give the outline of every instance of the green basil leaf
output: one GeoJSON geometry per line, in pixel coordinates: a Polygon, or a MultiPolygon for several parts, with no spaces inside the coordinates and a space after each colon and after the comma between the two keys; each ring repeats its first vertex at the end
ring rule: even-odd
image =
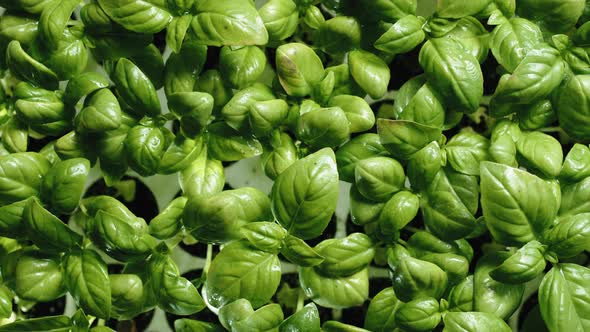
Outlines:
{"type": "Polygon", "coordinates": [[[470,16],[466,16],[457,21],[453,28],[443,37],[447,38],[451,38],[458,42],[482,64],[487,59],[489,50],[488,43],[489,34],[485,27],[481,24],[479,20],[470,16]]]}
{"type": "Polygon", "coordinates": [[[465,257],[469,262],[473,257],[473,250],[467,241],[461,240],[446,242],[438,238],[429,232],[425,231],[418,231],[411,236],[407,243],[409,246],[409,250],[417,257],[421,257],[430,253],[455,254],[465,257]]]}
{"type": "Polygon", "coordinates": [[[487,7],[490,1],[488,0],[478,0],[474,1],[464,0],[459,1],[453,0],[443,0],[437,1],[436,12],[437,16],[444,18],[459,18],[479,13],[487,7]]]}
{"type": "Polygon", "coordinates": [[[51,207],[51,209],[59,214],[70,213],[77,207],[83,192],[86,181],[90,171],[90,164],[88,160],[83,158],[76,158],[58,162],[48,171],[43,180],[41,195],[42,199],[51,207]]]}
{"type": "Polygon", "coordinates": [[[14,296],[12,291],[7,287],[1,284],[0,289],[0,318],[9,318],[12,314],[12,301],[14,296]]]}
{"type": "Polygon", "coordinates": [[[98,2],[111,19],[128,30],[141,33],[156,33],[166,28],[173,16],[164,9],[157,6],[157,1],[153,0],[122,0],[115,2],[108,0],[99,0],[98,2]]]}
{"type": "Polygon", "coordinates": [[[39,21],[39,34],[43,41],[51,51],[60,48],[62,43],[64,40],[64,32],[66,29],[68,21],[75,9],[79,4],[79,0],[59,0],[57,1],[52,1],[52,3],[43,9],[39,21]]]}
{"type": "Polygon", "coordinates": [[[503,320],[492,314],[483,312],[450,312],[443,315],[443,319],[445,326],[443,330],[445,332],[474,332],[478,331],[487,332],[508,332],[512,330],[503,320]]]}
{"type": "Polygon", "coordinates": [[[408,177],[412,187],[417,190],[425,190],[432,182],[442,168],[442,156],[440,147],[437,142],[431,142],[413,155],[409,161],[407,169],[408,177]]]}
{"type": "Polygon", "coordinates": [[[90,94],[95,91],[100,89],[107,88],[109,84],[108,80],[103,76],[95,72],[85,72],[69,80],[64,93],[63,100],[65,104],[69,105],[73,105],[77,103],[82,97],[90,94]]]}
{"type": "Polygon", "coordinates": [[[231,330],[240,331],[262,331],[277,330],[279,325],[281,324],[284,318],[280,304],[272,303],[260,308],[247,317],[234,323],[231,330]]]}
{"type": "MultiPolygon", "coordinates": [[[[73,158],[77,158],[86,156],[90,159],[91,152],[87,151],[84,139],[73,131],[71,131],[61,137],[55,141],[55,146],[54,148],[57,155],[60,159],[65,160],[73,158]]],[[[95,160],[96,156],[92,159],[95,160]]]]}
{"type": "Polygon", "coordinates": [[[263,45],[268,43],[269,36],[262,19],[259,15],[253,3],[247,0],[237,0],[230,3],[220,3],[214,0],[206,0],[198,2],[195,6],[196,14],[191,23],[191,27],[199,42],[207,45],[216,46],[229,45],[227,46],[244,45],[263,45]]]}
{"type": "Polygon", "coordinates": [[[241,229],[241,231],[244,236],[252,245],[258,249],[272,253],[277,253],[281,247],[284,239],[287,235],[287,232],[280,226],[272,222],[255,222],[244,225],[241,229]]]}
{"type": "Polygon", "coordinates": [[[575,182],[580,181],[589,176],[590,176],[590,150],[588,146],[576,143],[567,154],[562,167],[559,175],[561,179],[568,181],[575,182]]]}
{"type": "Polygon", "coordinates": [[[185,197],[178,197],[170,202],[165,209],[160,212],[155,218],[153,218],[149,224],[149,230],[150,234],[159,239],[166,239],[171,237],[178,233],[182,227],[181,218],[188,199],[185,197]]]}
{"type": "Polygon", "coordinates": [[[283,40],[293,35],[296,31],[298,26],[299,18],[297,7],[295,3],[291,0],[271,0],[261,7],[258,11],[261,18],[269,35],[269,39],[273,41],[283,40]]]}
{"type": "Polygon", "coordinates": [[[379,135],[372,133],[366,133],[355,137],[340,147],[338,149],[335,154],[338,167],[339,176],[342,181],[353,182],[354,180],[354,171],[357,164],[360,160],[387,154],[379,139],[379,135]]]}
{"type": "Polygon", "coordinates": [[[364,269],[350,276],[345,277],[333,278],[325,277],[315,271],[314,267],[302,267],[299,271],[299,279],[306,296],[322,307],[333,308],[347,308],[361,305],[368,297],[368,288],[369,284],[368,275],[368,269],[364,269]]]}
{"type": "Polygon", "coordinates": [[[184,195],[189,198],[193,197],[206,196],[212,195],[222,191],[225,184],[225,178],[223,165],[220,161],[208,159],[206,150],[203,149],[198,158],[187,167],[179,173],[179,182],[184,195]]]}
{"type": "Polygon", "coordinates": [[[348,16],[337,16],[322,23],[315,32],[314,39],[314,43],[323,51],[329,54],[343,54],[349,51],[360,47],[361,31],[361,26],[356,18],[348,16]]]}
{"type": "Polygon", "coordinates": [[[442,130],[437,127],[426,126],[412,121],[399,121],[384,119],[377,119],[377,129],[381,143],[394,157],[404,160],[410,159],[414,154],[432,142],[440,139],[442,130]]]}
{"type": "Polygon", "coordinates": [[[307,144],[316,148],[331,147],[335,147],[343,143],[348,139],[350,131],[349,122],[345,112],[339,107],[330,107],[328,108],[321,108],[315,109],[300,115],[298,120],[296,129],[297,137],[307,144]]]}
{"type": "Polygon", "coordinates": [[[29,238],[41,249],[60,252],[68,251],[81,246],[82,242],[82,237],[72,230],[54,215],[41,206],[37,198],[30,198],[23,211],[23,218],[26,224],[29,238]]]}
{"type": "Polygon", "coordinates": [[[302,240],[297,237],[287,234],[285,238],[282,241],[282,246],[280,252],[284,256],[290,261],[295,264],[304,267],[318,266],[325,258],[319,254],[302,240]]]}
{"type": "Polygon", "coordinates": [[[6,156],[0,157],[0,204],[5,205],[13,203],[30,197],[35,196],[39,193],[43,176],[48,172],[50,165],[46,158],[37,153],[31,152],[24,152],[20,153],[14,153],[6,156]]]}
{"type": "Polygon", "coordinates": [[[251,303],[246,299],[241,298],[225,305],[219,309],[219,314],[218,316],[221,323],[227,330],[231,330],[236,322],[246,318],[254,313],[251,303]]]}
{"type": "Polygon", "coordinates": [[[472,113],[479,107],[479,103],[483,93],[483,78],[481,69],[476,58],[471,53],[466,53],[457,41],[447,38],[440,38],[427,41],[421,49],[419,57],[419,62],[424,69],[429,81],[433,86],[445,99],[450,107],[454,107],[466,113],[472,113]]]}
{"type": "Polygon", "coordinates": [[[129,130],[125,139],[125,149],[127,153],[129,164],[131,168],[143,176],[147,176],[155,174],[158,169],[162,157],[167,148],[166,132],[162,128],[138,125],[129,130]]]}
{"type": "Polygon", "coordinates": [[[360,193],[368,199],[381,202],[387,201],[394,194],[404,188],[405,175],[402,165],[394,159],[386,157],[372,157],[370,158],[361,160],[357,162],[355,169],[355,181],[356,187],[360,193]]]}
{"type": "Polygon", "coordinates": [[[419,16],[409,15],[400,19],[375,41],[374,47],[391,55],[407,53],[420,44],[425,39],[425,34],[421,27],[425,24],[425,19],[419,16]]]}
{"type": "Polygon", "coordinates": [[[376,332],[385,332],[394,330],[397,326],[395,319],[396,313],[399,307],[402,303],[396,296],[392,287],[388,287],[376,294],[371,301],[367,310],[364,322],[364,328],[376,332]]]}
{"type": "Polygon", "coordinates": [[[553,123],[557,120],[557,115],[553,108],[552,103],[548,100],[542,100],[531,105],[523,105],[524,107],[517,112],[517,116],[519,121],[519,125],[522,129],[529,130],[536,130],[541,128],[546,127],[553,123]]]}
{"type": "Polygon", "coordinates": [[[552,228],[546,231],[546,232],[543,236],[543,243],[548,245],[547,251],[556,253],[560,257],[566,258],[573,257],[590,248],[590,213],[581,213],[570,217],[560,218],[558,223],[552,228]]]}
{"type": "Polygon", "coordinates": [[[142,115],[155,116],[161,113],[160,102],[156,93],[155,87],[143,71],[128,59],[122,58],[117,63],[114,74],[112,78],[117,87],[117,91],[123,101],[135,112],[142,115]]]}
{"type": "Polygon", "coordinates": [[[112,299],[112,303],[110,316],[119,319],[127,319],[135,316],[143,304],[144,300],[144,289],[142,280],[136,274],[110,274],[109,279],[110,291],[112,299]]]}
{"type": "Polygon", "coordinates": [[[434,329],[438,325],[441,320],[441,314],[439,311],[439,305],[438,301],[432,298],[419,298],[400,305],[395,314],[395,320],[397,325],[402,329],[414,331],[429,331],[434,329]]]}
{"type": "Polygon", "coordinates": [[[585,3],[584,1],[577,0],[564,3],[559,1],[551,0],[537,1],[526,0],[518,2],[517,11],[517,15],[534,20],[541,27],[551,33],[564,33],[570,31],[574,26],[583,12],[585,3]]]}
{"type": "Polygon", "coordinates": [[[489,142],[486,138],[469,129],[465,129],[452,137],[446,145],[445,150],[447,153],[447,159],[452,167],[458,172],[469,175],[479,175],[480,173],[479,165],[481,161],[489,160],[490,158],[488,154],[489,142]]]}
{"type": "Polygon", "coordinates": [[[509,244],[523,244],[534,239],[550,226],[556,215],[560,202],[553,193],[552,186],[547,182],[527,172],[504,165],[488,162],[481,162],[481,201],[483,213],[489,230],[493,237],[499,242],[509,244]]]}
{"type": "MultiPolygon", "coordinates": [[[[466,236],[472,231],[475,224],[475,218],[459,194],[459,190],[455,189],[450,181],[451,177],[443,170],[439,170],[435,177],[425,190],[424,197],[421,203],[422,207],[422,211],[425,223],[433,234],[443,239],[454,240],[466,236]]],[[[475,197],[476,202],[478,197],[475,197]]]]}
{"type": "Polygon", "coordinates": [[[197,239],[209,243],[223,243],[242,238],[241,228],[248,223],[269,220],[271,216],[270,209],[270,201],[267,195],[255,188],[244,187],[239,189],[224,191],[208,197],[196,197],[188,201],[184,211],[183,222],[188,231],[197,239]]]}
{"type": "Polygon", "coordinates": [[[561,144],[553,137],[540,132],[530,132],[522,134],[517,142],[517,150],[523,157],[526,161],[527,165],[534,169],[540,170],[545,175],[552,177],[557,177],[561,170],[561,166],[563,162],[563,154],[561,144]]]}
{"type": "Polygon", "coordinates": [[[90,314],[104,319],[108,319],[110,315],[111,303],[111,291],[106,263],[100,257],[94,250],[84,250],[80,252],[68,255],[65,261],[64,274],[64,280],[67,288],[74,298],[79,306],[86,312],[90,314]]]}
{"type": "Polygon", "coordinates": [[[18,234],[18,231],[21,226],[23,221],[22,222],[24,208],[28,202],[28,200],[21,200],[23,201],[18,201],[11,204],[7,204],[0,207],[0,236],[14,236],[14,234],[18,234]]]}
{"type": "MultiPolygon", "coordinates": [[[[265,174],[273,180],[296,161],[298,157],[296,148],[292,138],[287,134],[281,132],[274,144],[273,142],[272,150],[266,149],[265,150],[261,157],[261,161],[265,174]]],[[[274,140],[276,136],[272,138],[274,140]]]]}
{"type": "Polygon", "coordinates": [[[85,134],[85,133],[100,132],[116,129],[121,125],[121,111],[119,103],[113,93],[107,89],[102,89],[94,92],[86,102],[86,107],[78,114],[74,120],[77,132],[85,134]]]}
{"type": "Polygon", "coordinates": [[[225,331],[221,326],[211,323],[188,319],[184,318],[185,319],[178,319],[174,321],[174,328],[176,332],[221,332],[225,331]]]}
{"type": "Polygon", "coordinates": [[[305,239],[309,239],[319,236],[327,226],[335,210],[338,196],[338,176],[334,154],[332,150],[326,148],[297,161],[278,176],[273,186],[271,196],[273,214],[280,224],[287,229],[290,234],[305,239]]]}
{"type": "Polygon", "coordinates": [[[94,243],[108,254],[114,258],[123,261],[132,261],[145,259],[151,252],[151,250],[155,245],[156,240],[145,231],[141,232],[137,231],[133,226],[119,217],[103,210],[98,210],[95,217],[93,235],[94,243]]]}
{"type": "Polygon", "coordinates": [[[289,105],[282,99],[274,99],[272,100],[255,102],[250,105],[248,114],[250,126],[255,136],[262,137],[269,135],[273,129],[277,128],[287,117],[289,109],[289,105]]]}
{"type": "Polygon", "coordinates": [[[393,240],[398,232],[415,218],[418,212],[420,204],[418,196],[408,191],[400,191],[391,197],[383,207],[378,220],[380,232],[386,237],[393,240]]]}
{"type": "Polygon", "coordinates": [[[222,161],[235,161],[253,157],[262,154],[263,150],[262,146],[258,140],[254,138],[242,136],[239,132],[230,127],[223,122],[217,122],[208,127],[209,138],[208,143],[208,151],[214,159],[222,161]]]}
{"type": "Polygon", "coordinates": [[[320,322],[319,311],[314,303],[309,303],[300,310],[295,313],[283,321],[279,326],[279,332],[298,331],[320,332],[320,322]]]}
{"type": "Polygon", "coordinates": [[[28,142],[28,127],[26,123],[22,121],[15,117],[12,117],[2,128],[2,144],[10,153],[24,152],[27,150],[28,142]]]}
{"type": "Polygon", "coordinates": [[[52,316],[23,320],[19,320],[6,325],[0,326],[0,332],[11,332],[32,331],[55,332],[67,332],[71,331],[72,327],[70,319],[68,316],[63,315],[61,316],[52,316]]]}
{"type": "Polygon", "coordinates": [[[36,18],[31,16],[10,12],[5,12],[0,21],[0,36],[8,40],[16,40],[25,45],[29,45],[38,37],[38,22],[36,18]]]}
{"type": "Polygon", "coordinates": [[[539,241],[531,241],[521,248],[515,253],[507,259],[498,267],[490,272],[490,276],[494,279],[503,283],[518,284],[527,282],[533,279],[537,276],[542,273],[546,265],[544,256],[545,248],[539,241]]]}
{"type": "Polygon", "coordinates": [[[353,233],[344,238],[338,239],[330,239],[322,241],[315,247],[315,251],[324,258],[323,262],[315,267],[316,272],[324,276],[331,277],[343,277],[350,276],[366,268],[373,259],[375,252],[371,239],[366,235],[362,233],[353,233]]]}
{"type": "Polygon", "coordinates": [[[43,64],[34,59],[23,49],[18,41],[12,40],[8,45],[6,56],[6,63],[12,74],[21,80],[25,81],[51,89],[57,88],[58,79],[56,73],[54,72],[43,64]]]}
{"type": "Polygon", "coordinates": [[[164,87],[166,95],[169,96],[176,92],[192,92],[194,86],[197,91],[208,92],[213,95],[216,103],[218,102],[218,96],[209,90],[203,90],[202,88],[209,79],[207,79],[207,72],[199,78],[201,89],[196,89],[195,85],[197,81],[197,77],[201,72],[205,63],[207,55],[207,47],[193,42],[185,42],[178,53],[172,53],[165,64],[164,77],[164,87]]]}
{"type": "Polygon", "coordinates": [[[539,300],[541,315],[546,324],[549,331],[575,330],[582,331],[586,330],[590,328],[590,322],[588,312],[589,308],[585,304],[590,300],[590,294],[588,290],[588,279],[590,276],[590,269],[574,264],[566,264],[555,265],[544,277],[539,288],[539,300]]]}
{"type": "Polygon", "coordinates": [[[554,106],[559,119],[559,123],[563,130],[569,135],[577,139],[585,141],[590,137],[590,132],[587,127],[590,122],[590,105],[587,101],[590,84],[590,75],[575,75],[568,80],[556,93],[554,106]]]}
{"type": "Polygon", "coordinates": [[[260,307],[268,302],[279,286],[281,271],[279,259],[276,255],[251,248],[246,242],[238,241],[229,244],[214,258],[211,264],[205,285],[205,289],[208,302],[215,306],[221,306],[235,300],[242,298],[249,300],[254,308],[260,307]]]}
{"type": "Polygon", "coordinates": [[[57,258],[42,255],[38,252],[31,252],[21,255],[18,259],[15,269],[15,273],[16,277],[14,290],[17,296],[26,300],[38,302],[46,302],[55,300],[65,294],[64,279],[66,278],[57,258]]]}
{"type": "Polygon", "coordinates": [[[205,303],[196,288],[190,281],[185,278],[181,277],[177,265],[169,255],[154,254],[148,262],[148,269],[150,276],[151,286],[157,300],[158,306],[167,312],[177,315],[189,315],[200,311],[206,307],[205,303]]]}
{"type": "Polygon", "coordinates": [[[490,108],[499,116],[505,115],[506,111],[493,109],[496,105],[509,104],[528,104],[536,102],[548,96],[561,82],[565,73],[565,64],[561,58],[558,51],[546,44],[540,43],[530,49],[511,75],[500,80],[492,98],[490,108]]]}
{"type": "Polygon", "coordinates": [[[354,133],[367,131],[373,127],[375,123],[375,116],[372,110],[366,101],[358,96],[346,95],[339,95],[330,99],[329,104],[330,107],[340,107],[344,112],[349,122],[349,129],[351,133],[354,133]]]}
{"type": "Polygon", "coordinates": [[[256,102],[274,100],[275,98],[271,89],[263,84],[256,83],[236,93],[225,105],[222,110],[221,114],[227,124],[233,128],[239,131],[246,129],[248,124],[248,118],[251,106],[256,102]]]}
{"type": "Polygon", "coordinates": [[[192,21],[193,17],[190,15],[181,15],[173,18],[167,28],[166,37],[166,44],[170,46],[175,53],[179,53],[182,47],[184,39],[192,21]]]}
{"type": "Polygon", "coordinates": [[[131,55],[129,58],[150,80],[154,86],[156,90],[160,89],[164,83],[164,74],[165,64],[160,50],[154,44],[150,44],[142,50],[131,55]]]}
{"type": "Polygon", "coordinates": [[[278,78],[282,87],[290,96],[299,97],[304,97],[310,94],[315,87],[324,77],[324,67],[320,59],[314,51],[309,47],[300,43],[290,43],[279,46],[276,51],[276,63],[278,78]]]}
{"type": "Polygon", "coordinates": [[[390,71],[388,65],[380,58],[374,54],[366,51],[358,50],[354,50],[348,53],[349,59],[349,63],[350,73],[354,80],[368,95],[374,99],[378,99],[384,96],[387,91],[390,78],[390,71]]]}
{"type": "Polygon", "coordinates": [[[177,115],[180,116],[191,116],[197,118],[203,128],[207,124],[212,113],[214,102],[213,98],[209,93],[195,92],[176,92],[167,96],[169,109],[177,115]]]}
{"type": "Polygon", "coordinates": [[[201,137],[197,137],[195,140],[187,138],[179,133],[163,154],[158,167],[158,174],[172,174],[185,169],[191,165],[196,160],[203,150],[203,142],[201,137]]]}
{"type": "Polygon", "coordinates": [[[490,48],[497,61],[501,65],[509,72],[513,72],[525,57],[528,52],[539,43],[543,42],[543,34],[537,25],[523,18],[519,18],[515,17],[510,19],[499,25],[492,31],[490,42],[490,48]]]}
{"type": "Polygon", "coordinates": [[[415,15],[417,7],[417,0],[372,0],[367,2],[367,8],[373,11],[378,15],[387,21],[395,21],[403,18],[408,15],[415,15]]]}
{"type": "Polygon", "coordinates": [[[449,311],[459,312],[468,312],[473,311],[473,297],[474,293],[473,280],[473,275],[470,275],[461,282],[454,286],[451,290],[448,296],[449,307],[449,311]]]}
{"type": "Polygon", "coordinates": [[[232,87],[238,89],[243,89],[251,85],[258,80],[265,70],[267,60],[264,52],[258,46],[247,46],[234,50],[231,47],[225,46],[220,51],[219,65],[220,71],[223,76],[232,87]]]}
{"type": "Polygon", "coordinates": [[[447,286],[448,279],[446,273],[436,265],[427,261],[422,260],[411,257],[406,249],[398,245],[387,250],[387,258],[388,264],[391,269],[391,278],[393,282],[393,288],[397,297],[402,301],[407,302],[421,296],[433,297],[439,299],[443,294],[447,286]]]}
{"type": "Polygon", "coordinates": [[[495,280],[490,276],[490,272],[508,258],[509,254],[505,252],[492,252],[479,259],[476,266],[474,276],[474,289],[473,293],[474,305],[474,310],[486,313],[490,313],[502,319],[507,319],[520,305],[524,290],[524,284],[506,284],[495,280]]]}

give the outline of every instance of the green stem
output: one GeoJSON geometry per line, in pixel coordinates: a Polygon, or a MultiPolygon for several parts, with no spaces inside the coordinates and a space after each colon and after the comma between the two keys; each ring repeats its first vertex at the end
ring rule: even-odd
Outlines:
{"type": "Polygon", "coordinates": [[[295,313],[296,312],[300,311],[303,308],[304,304],[304,300],[305,298],[303,289],[300,287],[299,286],[298,293],[298,297],[296,309],[295,313]]]}
{"type": "Polygon", "coordinates": [[[207,247],[206,261],[204,266],[203,271],[206,275],[207,274],[212,260],[213,246],[210,244],[208,244],[207,247]]]}

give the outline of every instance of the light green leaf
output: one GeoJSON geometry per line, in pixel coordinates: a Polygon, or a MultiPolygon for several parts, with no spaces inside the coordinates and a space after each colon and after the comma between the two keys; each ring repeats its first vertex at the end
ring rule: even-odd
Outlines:
{"type": "Polygon", "coordinates": [[[242,238],[241,228],[248,223],[259,221],[263,221],[270,220],[271,216],[270,207],[270,200],[264,193],[257,189],[248,187],[243,187],[235,190],[227,190],[208,197],[197,196],[188,201],[184,211],[183,222],[188,231],[198,240],[209,243],[224,243],[242,238]]]}
{"type": "Polygon", "coordinates": [[[445,38],[437,38],[426,42],[422,48],[419,55],[419,61],[432,85],[444,98],[448,104],[447,107],[454,107],[466,113],[473,113],[479,106],[480,99],[483,95],[483,75],[477,59],[471,54],[465,52],[460,43],[453,39],[445,38]]]}
{"type": "Polygon", "coordinates": [[[315,271],[314,267],[302,267],[299,271],[299,279],[306,296],[320,306],[330,308],[347,308],[361,305],[368,297],[368,288],[369,284],[368,273],[368,269],[364,269],[350,276],[346,277],[333,278],[325,277],[315,271]]]}
{"type": "Polygon", "coordinates": [[[191,23],[191,27],[196,36],[199,43],[214,46],[219,46],[226,45],[230,46],[245,45],[263,45],[267,43],[269,37],[263,21],[256,10],[253,3],[248,0],[236,0],[229,2],[221,2],[214,0],[204,0],[197,3],[195,7],[196,14],[191,23]]]}
{"type": "Polygon", "coordinates": [[[167,11],[157,5],[159,1],[153,0],[99,0],[98,2],[111,19],[125,28],[132,31],[147,34],[152,33],[156,33],[164,29],[172,19],[172,15],[167,11]]]}
{"type": "Polygon", "coordinates": [[[554,194],[551,184],[533,175],[522,170],[499,164],[488,162],[481,162],[481,190],[482,196],[481,201],[483,213],[489,230],[494,239],[502,243],[516,245],[523,244],[536,238],[551,225],[556,215],[560,202],[554,194]]]}
{"type": "Polygon", "coordinates": [[[218,307],[238,299],[243,298],[251,302],[254,309],[268,303],[279,286],[281,273],[280,262],[276,255],[252,248],[246,242],[236,241],[226,246],[214,259],[211,264],[205,285],[208,302],[218,307]]]}
{"type": "Polygon", "coordinates": [[[64,274],[64,281],[67,288],[74,298],[76,302],[86,313],[100,318],[107,319],[110,317],[111,302],[111,291],[108,273],[106,264],[94,250],[84,250],[80,252],[68,255],[65,261],[64,274]]]}
{"type": "Polygon", "coordinates": [[[494,28],[490,41],[490,48],[497,61],[501,65],[509,72],[513,72],[525,57],[528,52],[539,43],[543,42],[543,36],[541,31],[537,25],[523,18],[514,17],[510,19],[494,28]]]}
{"type": "Polygon", "coordinates": [[[287,229],[290,234],[305,239],[309,239],[319,236],[327,226],[335,210],[338,196],[338,175],[336,167],[335,157],[332,150],[326,148],[297,161],[278,176],[273,186],[271,196],[273,214],[280,224],[287,229]]]}
{"type": "Polygon", "coordinates": [[[290,96],[299,97],[304,97],[310,94],[312,90],[324,77],[324,67],[321,60],[313,50],[307,45],[300,43],[290,43],[279,46],[276,51],[276,60],[277,74],[281,85],[290,96]]]}
{"type": "Polygon", "coordinates": [[[23,211],[23,219],[27,226],[27,231],[29,239],[33,241],[40,249],[59,252],[71,250],[81,246],[82,242],[82,237],[71,229],[59,219],[44,208],[41,205],[36,197],[29,199],[29,200],[23,211]]]}
{"type": "Polygon", "coordinates": [[[568,263],[555,265],[544,277],[539,288],[539,300],[541,315],[546,324],[549,331],[586,331],[590,329],[589,308],[587,304],[590,300],[590,293],[588,285],[588,280],[590,280],[590,269],[576,264],[569,264],[568,263]]]}
{"type": "MultiPolygon", "coordinates": [[[[60,265],[59,260],[54,257],[45,256],[33,251],[29,253],[25,253],[19,257],[15,267],[15,274],[16,278],[15,283],[14,290],[17,296],[26,300],[38,302],[45,302],[52,301],[64,295],[65,291],[64,284],[64,273],[60,265]]],[[[3,327],[0,327],[1,332],[3,327]]]]}

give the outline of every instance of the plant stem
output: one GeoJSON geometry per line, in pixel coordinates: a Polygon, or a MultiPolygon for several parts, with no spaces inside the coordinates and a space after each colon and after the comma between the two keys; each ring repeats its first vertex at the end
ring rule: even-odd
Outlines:
{"type": "Polygon", "coordinates": [[[212,256],[213,248],[211,244],[208,244],[207,246],[206,261],[203,270],[204,273],[207,274],[212,260],[212,256]]]}
{"type": "Polygon", "coordinates": [[[305,298],[303,290],[300,286],[298,289],[298,297],[297,304],[295,312],[297,312],[301,310],[303,308],[304,304],[304,300],[305,298]]]}

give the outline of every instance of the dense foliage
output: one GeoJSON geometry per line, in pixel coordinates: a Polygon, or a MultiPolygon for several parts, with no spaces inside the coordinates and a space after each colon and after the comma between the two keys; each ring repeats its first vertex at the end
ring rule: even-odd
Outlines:
{"type": "Polygon", "coordinates": [[[1,113],[0,184],[0,309],[0,331],[111,331],[104,322],[132,320],[157,307],[175,317],[175,331],[487,331],[590,331],[590,147],[590,6],[581,0],[438,0],[432,13],[417,15],[418,0],[0,0],[6,10],[0,18],[1,113]],[[142,179],[159,174],[177,174],[182,192],[149,221],[140,217],[118,197],[87,194],[89,173],[98,169],[107,186],[120,187],[126,174],[142,179]],[[265,174],[274,181],[270,195],[253,187],[226,188],[224,168],[228,163],[257,157],[265,174]],[[193,279],[181,274],[172,254],[176,246],[208,245],[203,274],[193,279]],[[79,309],[73,315],[34,316],[26,313],[36,303],[51,302],[69,294],[79,309]],[[342,201],[350,201],[349,232],[327,232],[342,201]],[[388,269],[389,284],[375,290],[373,271],[388,269]],[[363,314],[356,326],[341,315],[343,311],[357,306],[363,314]],[[294,265],[299,277],[287,287],[281,270],[294,265]],[[200,312],[215,312],[214,319],[204,319],[200,312]],[[327,317],[325,308],[334,309],[334,316],[327,317]],[[343,198],[345,182],[352,184],[343,198]]]}

